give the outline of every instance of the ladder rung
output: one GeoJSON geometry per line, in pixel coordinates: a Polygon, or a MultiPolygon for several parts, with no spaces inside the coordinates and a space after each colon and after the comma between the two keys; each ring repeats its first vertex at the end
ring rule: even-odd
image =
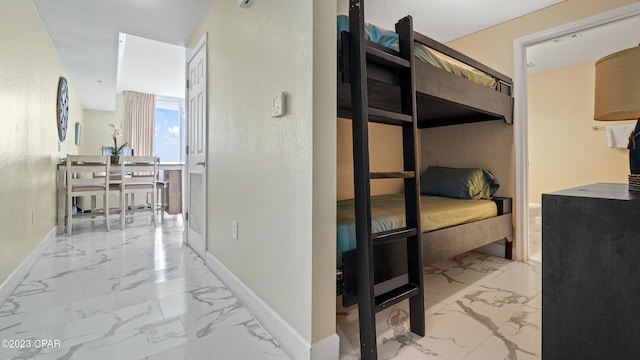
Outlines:
{"type": "Polygon", "coordinates": [[[370,46],[366,46],[366,56],[368,60],[392,69],[406,69],[412,67],[409,61],[397,56],[387,53],[383,51],[370,46]]]}
{"type": "Polygon", "coordinates": [[[413,119],[411,115],[406,114],[387,111],[374,108],[368,108],[369,121],[379,123],[393,125],[403,125],[407,123],[412,123],[413,119]]]}
{"type": "Polygon", "coordinates": [[[406,239],[408,237],[417,235],[417,229],[412,227],[404,227],[402,228],[394,229],[372,234],[372,239],[375,246],[380,244],[398,240],[406,239]]]}
{"type": "Polygon", "coordinates": [[[419,293],[419,286],[414,284],[408,283],[390,291],[382,294],[375,297],[375,311],[378,312],[395,304],[403,300],[411,297],[419,293]]]}
{"type": "Polygon", "coordinates": [[[413,171],[396,171],[394,172],[371,172],[370,175],[370,179],[387,179],[408,178],[415,178],[415,172],[413,171]]]}

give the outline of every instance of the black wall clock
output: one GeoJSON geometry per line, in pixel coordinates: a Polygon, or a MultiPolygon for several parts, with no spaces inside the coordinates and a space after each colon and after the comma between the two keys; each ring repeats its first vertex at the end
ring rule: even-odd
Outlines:
{"type": "Polygon", "coordinates": [[[58,137],[61,142],[65,140],[67,132],[68,122],[68,88],[67,81],[65,77],[60,77],[58,86],[57,107],[57,121],[58,137]]]}

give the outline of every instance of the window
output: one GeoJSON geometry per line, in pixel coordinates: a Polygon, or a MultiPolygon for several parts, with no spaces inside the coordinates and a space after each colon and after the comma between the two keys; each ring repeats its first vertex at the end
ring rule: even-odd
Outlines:
{"type": "Polygon", "coordinates": [[[156,102],[154,152],[161,162],[184,162],[184,137],[183,133],[184,125],[184,121],[183,100],[179,99],[157,98],[156,102]]]}

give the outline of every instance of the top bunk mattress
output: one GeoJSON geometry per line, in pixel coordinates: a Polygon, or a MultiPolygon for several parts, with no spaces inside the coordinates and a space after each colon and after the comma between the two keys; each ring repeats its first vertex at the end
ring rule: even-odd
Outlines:
{"type": "MultiPolygon", "coordinates": [[[[421,232],[426,232],[480,220],[496,216],[498,215],[496,204],[491,200],[471,200],[421,195],[420,199],[421,213],[421,232]]],[[[375,233],[405,227],[404,204],[404,194],[377,195],[371,198],[372,233],[375,233]]],[[[337,263],[340,267],[342,252],[356,248],[355,225],[355,199],[337,201],[337,263]]]]}
{"type": "MultiPolygon", "coordinates": [[[[431,65],[489,88],[496,88],[497,83],[495,79],[485,73],[449,58],[435,51],[420,43],[415,42],[415,55],[418,59],[431,65]]],[[[385,29],[369,23],[365,23],[365,38],[373,42],[393,50],[399,51],[398,38],[398,34],[391,30],[385,29]]],[[[349,20],[347,15],[339,15],[337,18],[337,30],[338,38],[342,31],[349,31],[349,20]]]]}

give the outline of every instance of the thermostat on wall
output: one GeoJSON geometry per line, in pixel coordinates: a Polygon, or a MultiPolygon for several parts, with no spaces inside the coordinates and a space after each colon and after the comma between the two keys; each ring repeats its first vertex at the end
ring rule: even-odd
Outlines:
{"type": "Polygon", "coordinates": [[[255,2],[255,0],[238,0],[238,6],[245,8],[248,8],[252,6],[255,2]]]}

